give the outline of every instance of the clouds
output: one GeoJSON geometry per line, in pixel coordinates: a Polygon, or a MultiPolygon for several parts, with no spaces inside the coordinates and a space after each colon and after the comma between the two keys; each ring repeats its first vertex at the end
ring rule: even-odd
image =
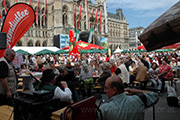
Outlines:
{"type": "Polygon", "coordinates": [[[153,10],[165,8],[168,8],[177,2],[179,0],[107,0],[107,2],[108,6],[112,6],[116,8],[120,7],[123,8],[137,10],[153,10]]]}
{"type": "Polygon", "coordinates": [[[177,0],[107,0],[107,5],[112,7],[107,9],[111,11],[114,7],[114,9],[121,8],[124,10],[130,11],[127,13],[130,15],[131,15],[135,16],[139,18],[144,17],[157,17],[161,15],[163,13],[173,5],[179,1],[177,0]]]}

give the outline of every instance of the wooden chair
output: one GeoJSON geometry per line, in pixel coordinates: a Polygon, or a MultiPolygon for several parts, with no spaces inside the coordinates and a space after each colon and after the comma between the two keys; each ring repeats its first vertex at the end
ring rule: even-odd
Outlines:
{"type": "MultiPolygon", "coordinates": [[[[61,120],[96,120],[97,116],[97,110],[99,110],[100,111],[95,103],[96,102],[96,98],[93,96],[92,96],[88,98],[78,102],[74,103],[70,105],[62,112],[60,118],[61,116],[61,120]]],[[[100,114],[102,117],[101,111],[100,114]]]]}

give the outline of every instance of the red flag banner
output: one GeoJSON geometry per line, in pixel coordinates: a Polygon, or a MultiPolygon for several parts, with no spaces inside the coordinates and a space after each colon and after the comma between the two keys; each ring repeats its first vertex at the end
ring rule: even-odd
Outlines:
{"type": "Polygon", "coordinates": [[[31,5],[31,0],[29,0],[29,5],[31,5]]]}
{"type": "Polygon", "coordinates": [[[4,7],[5,9],[6,14],[7,12],[6,1],[4,0],[3,1],[4,7]]]}
{"type": "Polygon", "coordinates": [[[94,7],[92,10],[92,17],[94,14],[94,7]]]}
{"type": "Polygon", "coordinates": [[[80,29],[80,25],[81,17],[81,10],[82,6],[80,6],[79,11],[79,18],[78,25],[78,29],[80,29]]]}
{"type": "Polygon", "coordinates": [[[0,19],[2,19],[1,13],[0,15],[0,19]]]}
{"type": "Polygon", "coordinates": [[[45,6],[44,13],[43,24],[45,27],[45,20],[46,14],[47,4],[47,0],[45,0],[45,6]]]}
{"type": "Polygon", "coordinates": [[[96,26],[98,13],[98,9],[96,9],[96,15],[95,20],[94,29],[95,31],[96,26]]]}
{"type": "Polygon", "coordinates": [[[86,12],[86,29],[89,30],[89,19],[88,6],[88,0],[85,0],[85,6],[86,10],[85,8],[86,12]]]}
{"type": "Polygon", "coordinates": [[[76,7],[77,5],[75,3],[74,8],[74,26],[76,30],[76,7]]]}
{"type": "Polygon", "coordinates": [[[101,33],[101,29],[102,17],[102,11],[100,11],[100,29],[99,27],[100,31],[101,33]]]}
{"type": "Polygon", "coordinates": [[[36,23],[38,26],[38,12],[39,4],[39,0],[37,0],[37,4],[36,11],[36,23]]]}
{"type": "MultiPolygon", "coordinates": [[[[33,8],[29,5],[25,3],[17,3],[15,4],[9,8],[8,12],[6,16],[2,27],[1,32],[3,32],[7,33],[7,49],[10,48],[12,48],[20,39],[28,30],[32,25],[35,20],[35,14],[33,8]]],[[[0,50],[0,59],[4,54],[5,50],[0,50]]]]}
{"type": "Polygon", "coordinates": [[[69,60],[72,61],[77,61],[80,55],[78,49],[78,47],[77,47],[73,32],[74,31],[70,30],[69,35],[69,40],[70,38],[69,43],[69,47],[70,45],[69,50],[69,60]]]}

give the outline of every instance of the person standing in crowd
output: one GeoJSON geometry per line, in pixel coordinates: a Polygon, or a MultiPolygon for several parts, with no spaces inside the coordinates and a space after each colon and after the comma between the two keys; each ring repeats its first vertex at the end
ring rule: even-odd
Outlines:
{"type": "Polygon", "coordinates": [[[91,95],[91,89],[93,85],[94,81],[93,80],[92,72],[88,69],[88,65],[85,63],[81,65],[83,66],[82,67],[80,77],[80,81],[83,81],[84,85],[84,88],[87,89],[87,95],[86,92],[83,88],[82,90],[82,94],[84,98],[86,96],[90,97],[91,95]]]}
{"type": "Polygon", "coordinates": [[[41,79],[41,83],[35,87],[35,91],[44,90],[46,90],[52,92],[54,96],[54,98],[59,99],[62,101],[69,102],[71,101],[72,95],[72,94],[69,88],[68,87],[67,83],[63,81],[60,82],[61,84],[62,85],[59,87],[53,84],[55,84],[55,78],[56,74],[54,73],[52,69],[47,69],[45,70],[44,70],[41,78],[39,79],[41,79]],[[60,88],[61,87],[63,88],[63,90],[60,88]]]}
{"type": "Polygon", "coordinates": [[[58,68],[58,69],[60,73],[56,78],[56,82],[55,85],[60,86],[61,85],[61,81],[66,81],[72,93],[72,100],[75,102],[79,100],[79,99],[76,89],[75,90],[76,84],[77,83],[74,73],[73,69],[71,72],[71,70],[67,70],[69,69],[63,64],[59,67],[58,68]]]}
{"type": "Polygon", "coordinates": [[[4,55],[5,56],[0,59],[0,74],[1,72],[0,77],[0,105],[2,105],[6,104],[7,105],[12,103],[8,103],[12,101],[14,96],[17,92],[16,89],[17,85],[16,76],[15,70],[12,64],[13,59],[14,61],[15,55],[15,51],[12,49],[6,49],[6,50],[4,55]]]}
{"type": "Polygon", "coordinates": [[[144,120],[145,110],[145,108],[147,108],[157,103],[158,101],[158,97],[156,93],[148,91],[137,90],[133,89],[126,89],[124,90],[124,87],[123,82],[121,78],[117,76],[114,76],[110,77],[106,80],[105,87],[104,91],[109,99],[108,101],[100,106],[100,109],[102,113],[103,120],[144,120]],[[124,91],[128,91],[127,95],[124,91]]]}
{"type": "Polygon", "coordinates": [[[129,73],[125,65],[122,60],[118,59],[120,60],[117,60],[117,68],[115,72],[116,76],[117,75],[122,79],[125,86],[126,88],[129,83],[129,73]]]}

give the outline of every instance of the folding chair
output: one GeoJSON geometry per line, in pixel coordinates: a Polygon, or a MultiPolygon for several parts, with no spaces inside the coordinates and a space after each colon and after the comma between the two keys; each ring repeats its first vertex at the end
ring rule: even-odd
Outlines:
{"type": "Polygon", "coordinates": [[[61,120],[83,120],[81,119],[88,120],[96,120],[97,116],[98,118],[97,114],[97,110],[98,111],[100,112],[101,119],[102,117],[102,115],[100,111],[100,110],[95,103],[96,102],[96,98],[93,96],[92,96],[88,98],[78,102],[72,104],[67,107],[61,114],[61,120]]]}

